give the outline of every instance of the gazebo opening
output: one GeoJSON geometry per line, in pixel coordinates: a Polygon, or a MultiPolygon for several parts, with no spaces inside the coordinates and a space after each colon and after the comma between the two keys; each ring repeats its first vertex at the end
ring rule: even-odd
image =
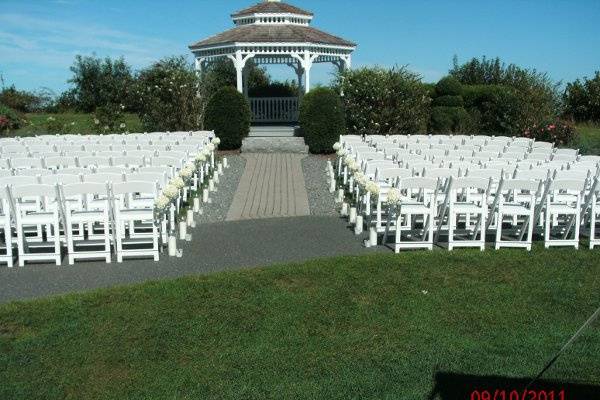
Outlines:
{"type": "Polygon", "coordinates": [[[300,96],[311,91],[311,70],[315,64],[331,63],[340,69],[351,68],[351,55],[356,48],[356,44],[310,26],[314,14],[278,0],[266,0],[255,5],[239,11],[231,15],[235,27],[229,30],[198,42],[189,47],[195,56],[197,72],[201,74],[212,63],[223,58],[231,60],[236,70],[237,89],[248,97],[252,112],[254,123],[297,123],[300,96]],[[248,90],[248,66],[251,59],[254,64],[263,66],[276,65],[284,65],[291,68],[299,85],[299,96],[289,97],[250,97],[248,90]]]}

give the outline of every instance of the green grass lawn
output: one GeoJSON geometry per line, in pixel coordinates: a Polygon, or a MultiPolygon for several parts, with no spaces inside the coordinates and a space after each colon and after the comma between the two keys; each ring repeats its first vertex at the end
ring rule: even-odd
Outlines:
{"type": "Polygon", "coordinates": [[[577,147],[579,148],[582,154],[587,154],[600,155],[600,126],[588,125],[578,125],[576,129],[579,135],[577,147]]]}
{"type": "MultiPolygon", "coordinates": [[[[75,133],[88,134],[93,133],[93,123],[94,115],[83,113],[63,113],[59,114],[39,113],[32,113],[24,115],[27,122],[23,127],[11,133],[11,136],[27,136],[47,133],[46,126],[47,119],[51,116],[61,120],[70,127],[68,133],[75,133]]],[[[141,123],[136,114],[125,114],[125,121],[127,128],[131,132],[144,132],[141,123]]]]}
{"type": "MultiPolygon", "coordinates": [[[[431,390],[435,371],[518,377],[534,376],[599,305],[600,281],[600,252],[585,250],[537,250],[531,253],[520,251],[444,251],[345,257],[269,268],[216,274],[0,306],[0,399],[385,399],[424,399],[431,390]]],[[[598,323],[594,324],[547,374],[547,378],[600,384],[600,336],[598,323]]]]}

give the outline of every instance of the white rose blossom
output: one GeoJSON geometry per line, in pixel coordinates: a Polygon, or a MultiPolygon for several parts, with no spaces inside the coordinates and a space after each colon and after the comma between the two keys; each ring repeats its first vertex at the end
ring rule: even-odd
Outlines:
{"type": "Polygon", "coordinates": [[[333,150],[337,151],[341,149],[341,144],[339,142],[335,142],[337,143],[334,143],[333,148],[333,150]]]}
{"type": "Polygon", "coordinates": [[[196,157],[195,161],[196,160],[198,162],[202,162],[206,161],[206,155],[202,152],[200,152],[196,157]]]}
{"type": "Polygon", "coordinates": [[[215,150],[215,145],[212,143],[210,143],[206,145],[207,150],[211,152],[215,150]]]}
{"type": "Polygon", "coordinates": [[[221,142],[220,138],[216,137],[211,141],[213,142],[210,142],[216,146],[218,146],[221,142]]]}
{"type": "Polygon", "coordinates": [[[345,149],[340,149],[337,151],[337,155],[341,157],[344,157],[347,153],[345,149]]]}

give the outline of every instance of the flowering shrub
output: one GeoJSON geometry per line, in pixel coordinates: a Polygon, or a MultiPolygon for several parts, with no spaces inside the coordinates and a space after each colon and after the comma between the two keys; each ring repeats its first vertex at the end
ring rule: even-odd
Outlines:
{"type": "Polygon", "coordinates": [[[427,87],[421,83],[420,76],[403,68],[397,68],[387,69],[379,67],[347,70],[337,76],[335,83],[336,90],[341,94],[346,114],[346,123],[349,134],[413,134],[424,129],[429,118],[428,108],[431,100],[429,96],[427,87]]]}
{"type": "Polygon", "coordinates": [[[531,138],[540,141],[551,142],[559,146],[572,143],[576,137],[576,132],[574,126],[569,122],[562,120],[556,120],[548,123],[538,125],[534,125],[530,128],[525,130],[523,134],[524,137],[531,138]]]}
{"type": "Polygon", "coordinates": [[[140,118],[146,131],[185,131],[201,129],[203,125],[203,114],[209,96],[205,94],[198,77],[192,65],[183,57],[174,57],[160,60],[138,74],[133,94],[136,100],[140,118]]]}
{"type": "Polygon", "coordinates": [[[18,129],[22,124],[22,120],[19,116],[17,112],[10,108],[1,104],[0,105],[0,133],[9,131],[14,129],[18,129]]]}
{"type": "Polygon", "coordinates": [[[108,104],[108,105],[96,108],[93,118],[92,124],[94,132],[100,134],[119,133],[123,133],[127,131],[127,126],[125,122],[125,118],[123,113],[125,109],[125,106],[121,104],[108,104]]]}

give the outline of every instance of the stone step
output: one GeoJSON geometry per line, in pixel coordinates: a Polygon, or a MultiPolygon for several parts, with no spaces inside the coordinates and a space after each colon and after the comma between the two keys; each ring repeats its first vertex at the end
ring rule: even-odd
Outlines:
{"type": "Polygon", "coordinates": [[[295,136],[296,128],[292,126],[252,126],[250,130],[249,137],[291,137],[295,136]]]}
{"type": "Polygon", "coordinates": [[[241,148],[242,153],[291,153],[308,154],[308,146],[306,146],[303,137],[248,137],[243,140],[242,149],[241,148]]]}

